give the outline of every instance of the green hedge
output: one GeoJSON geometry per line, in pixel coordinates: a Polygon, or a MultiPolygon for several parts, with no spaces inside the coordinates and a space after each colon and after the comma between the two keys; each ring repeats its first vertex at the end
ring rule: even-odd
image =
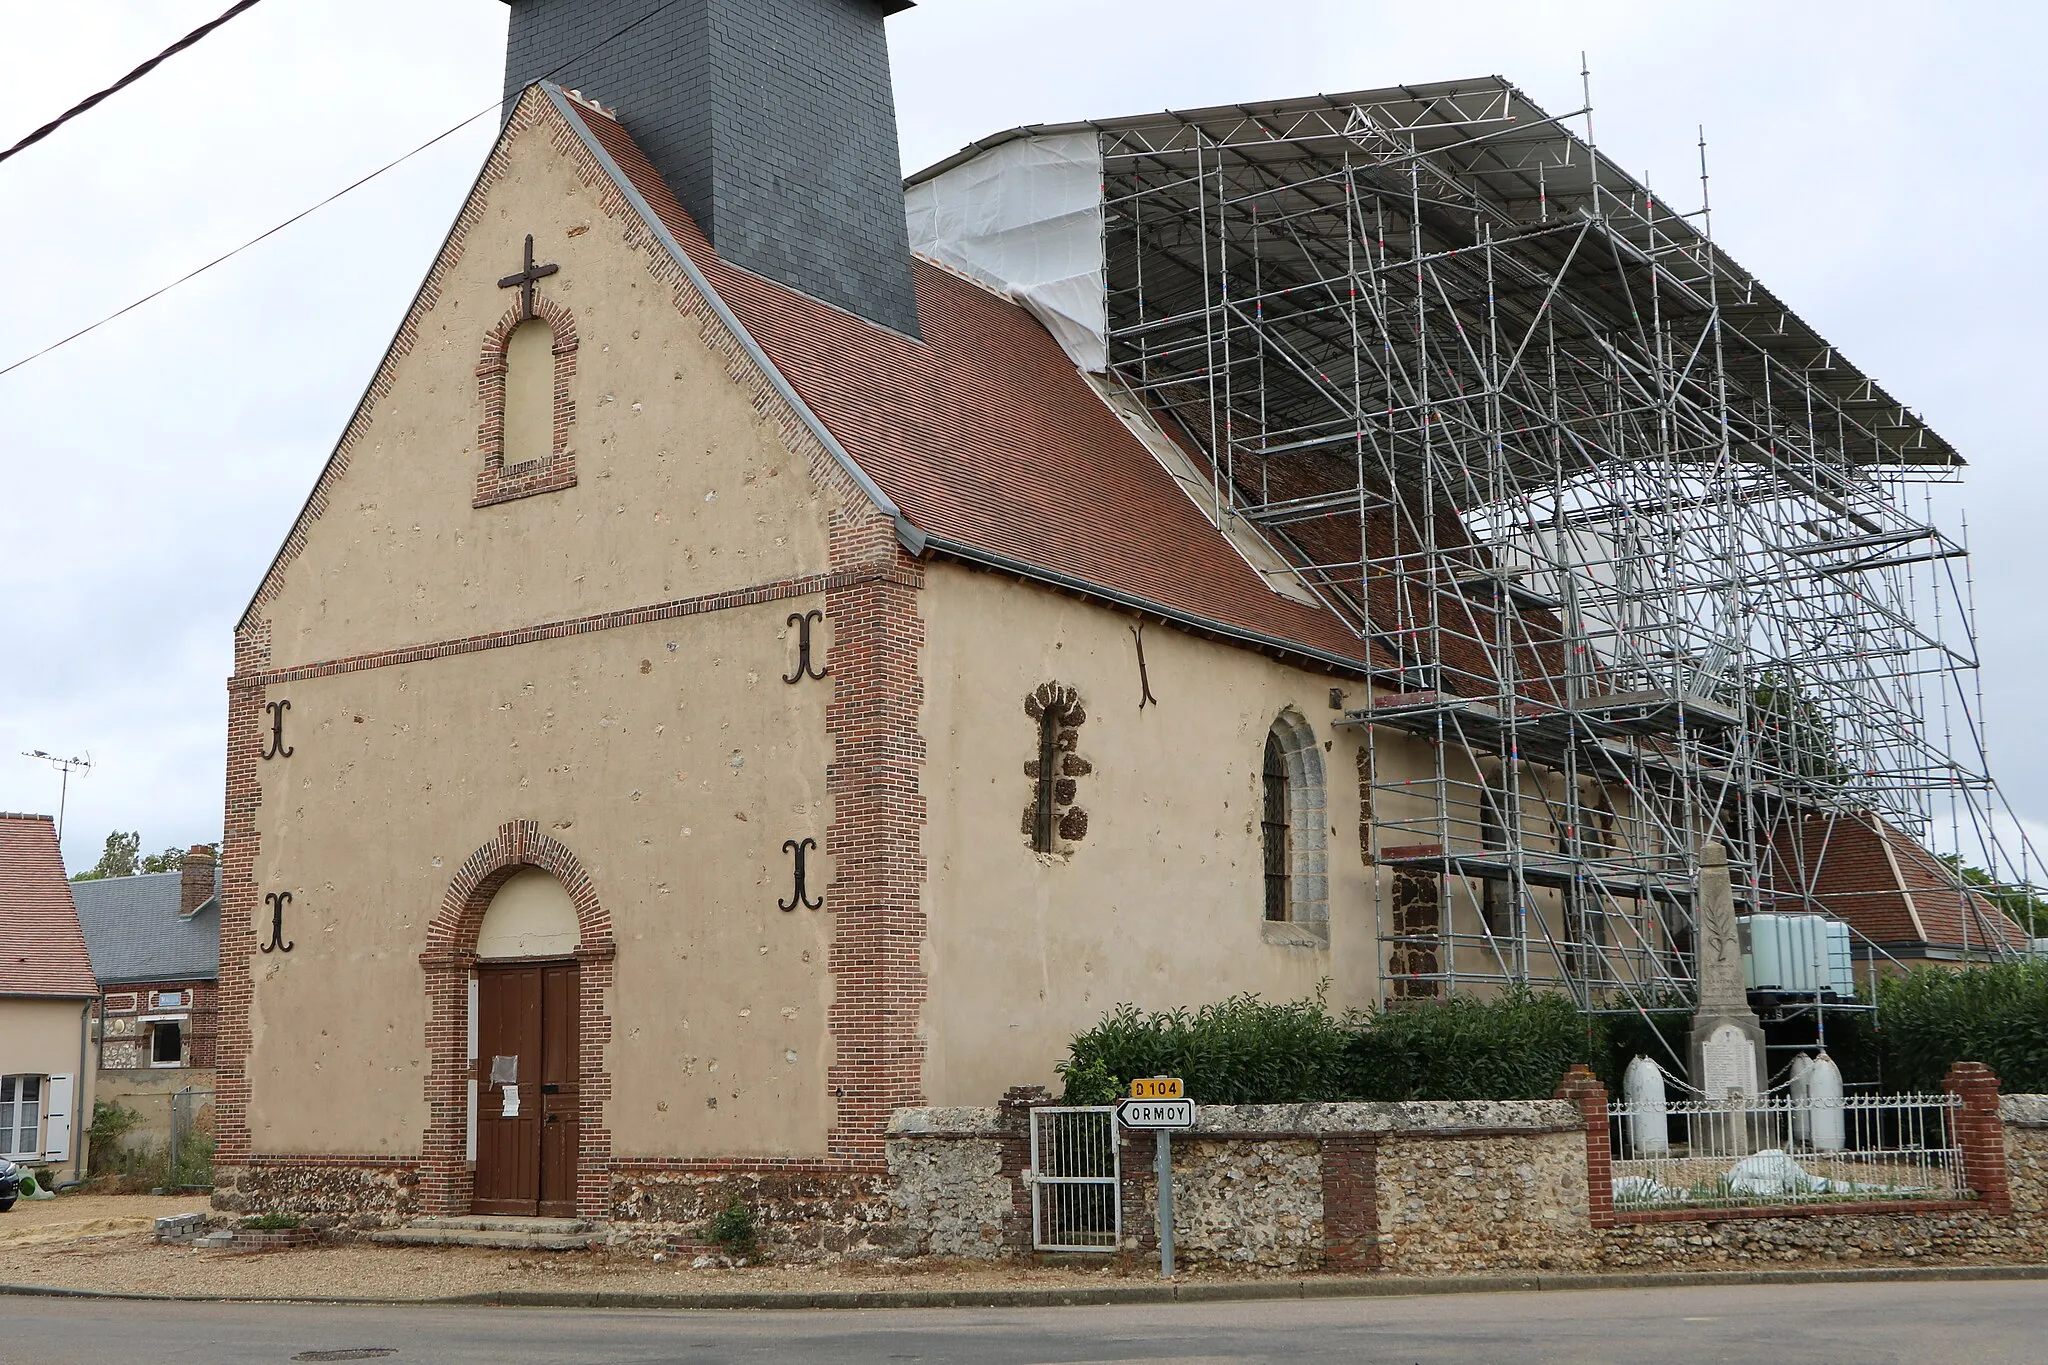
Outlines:
{"type": "Polygon", "coordinates": [[[1197,1009],[1146,1013],[1126,1004],[1074,1040],[1069,1058],[1059,1064],[1068,1103],[1100,1105],[1126,1093],[1132,1077],[1178,1075],[1198,1101],[1215,1105],[1345,1100],[1386,1100],[1548,1098],[1571,1063],[1595,1056],[1587,1021],[1566,997],[1517,990],[1489,1001],[1460,996],[1441,1003],[1412,1003],[1368,1014],[1332,1015],[1320,999],[1274,1004],[1246,994],[1197,1009]]]}
{"type": "MultiPolygon", "coordinates": [[[[1105,1104],[1126,1093],[1132,1077],[1176,1074],[1200,1103],[1245,1104],[1346,1100],[1546,1099],[1571,1063],[1587,1061],[1614,1094],[1630,1059],[1645,1054],[1678,1071],[1691,1025],[1690,1003],[1678,994],[1649,1001],[1635,1014],[1582,1015],[1565,995],[1511,990],[1489,999],[1464,996],[1336,1016],[1318,999],[1275,1004],[1245,994],[1198,1009],[1147,1013],[1126,1004],[1073,1040],[1069,1057],[1059,1064],[1068,1103],[1105,1104]]],[[[1826,1044],[1848,1083],[1898,1093],[1937,1091],[1952,1061],[1981,1060],[1999,1074],[2005,1093],[2048,1093],[2048,961],[2029,961],[1952,971],[1927,966],[1880,982],[1875,1012],[1830,1012],[1826,1044]]]]}
{"type": "Polygon", "coordinates": [[[1981,1060],[1998,1074],[2004,1093],[2048,1093],[2048,960],[1982,966],[1963,971],[1922,968],[1879,983],[1875,1041],[1882,1063],[1884,1087],[1891,1092],[1937,1091],[1951,1061],[1981,1060]]]}

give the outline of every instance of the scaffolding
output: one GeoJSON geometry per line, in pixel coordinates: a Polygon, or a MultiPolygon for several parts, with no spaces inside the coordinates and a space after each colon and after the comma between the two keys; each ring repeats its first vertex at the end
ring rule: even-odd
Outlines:
{"type": "Polygon", "coordinates": [[[1704,841],[1727,847],[1739,899],[1749,911],[1831,910],[1829,848],[1845,821],[1893,829],[1947,853],[1969,957],[2012,954],[2011,929],[1959,868],[1981,867],[1998,887],[2025,887],[2031,856],[1987,769],[1966,540],[1934,524],[1933,490],[1961,475],[1959,455],[1713,244],[1702,144],[1699,209],[1677,211],[1595,151],[1589,107],[1554,118],[1502,80],[1492,79],[1094,123],[1102,152],[1108,371],[1198,453],[1209,514],[1234,536],[1261,538],[1363,641],[1379,680],[1341,719],[1373,734],[1368,784],[1385,991],[1395,998],[1518,981],[1570,990],[1586,1008],[1632,1009],[1692,983],[1692,910],[1704,841]]]}

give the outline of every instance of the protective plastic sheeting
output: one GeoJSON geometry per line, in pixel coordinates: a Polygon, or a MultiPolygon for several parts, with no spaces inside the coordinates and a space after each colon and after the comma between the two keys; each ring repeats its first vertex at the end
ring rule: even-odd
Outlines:
{"type": "Polygon", "coordinates": [[[1016,299],[1042,322],[1081,369],[1099,373],[1107,368],[1102,156],[1096,133],[1089,132],[1016,139],[908,189],[905,200],[912,250],[1016,299]]]}

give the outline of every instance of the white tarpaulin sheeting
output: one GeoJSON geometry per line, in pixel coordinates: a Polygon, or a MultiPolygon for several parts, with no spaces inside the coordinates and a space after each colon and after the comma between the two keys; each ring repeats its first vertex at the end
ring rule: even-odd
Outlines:
{"type": "Polygon", "coordinates": [[[1039,318],[1078,366],[1093,373],[1105,370],[1107,314],[1103,243],[1102,162],[1097,134],[1089,132],[1013,140],[907,190],[906,205],[912,250],[1015,298],[1039,318]]]}

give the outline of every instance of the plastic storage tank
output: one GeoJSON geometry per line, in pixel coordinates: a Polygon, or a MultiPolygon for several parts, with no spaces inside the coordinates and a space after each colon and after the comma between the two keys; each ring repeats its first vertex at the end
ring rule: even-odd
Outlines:
{"type": "Polygon", "coordinates": [[[1745,978],[1748,989],[1794,995],[1845,994],[1853,993],[1853,974],[1848,947],[1847,926],[1814,914],[1761,913],[1737,918],[1745,939],[1745,978]]]}

